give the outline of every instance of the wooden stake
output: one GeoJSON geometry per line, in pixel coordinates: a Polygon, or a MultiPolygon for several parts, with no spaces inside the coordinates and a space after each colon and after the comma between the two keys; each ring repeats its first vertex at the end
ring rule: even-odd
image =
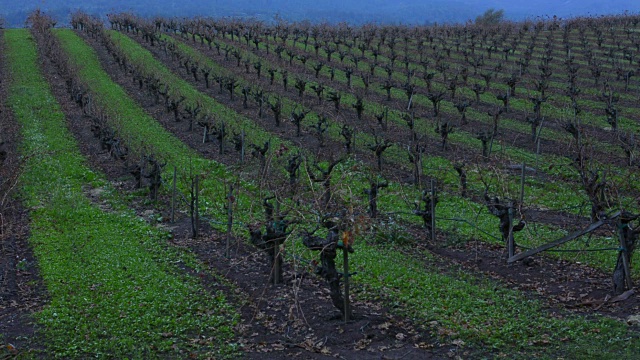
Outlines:
{"type": "Polygon", "coordinates": [[[352,152],[353,155],[355,160],[357,160],[357,155],[356,157],[357,152],[356,141],[357,130],[354,126],[353,135],[352,152]]]}
{"type": "MultiPolygon", "coordinates": [[[[585,229],[577,231],[571,234],[565,236],[555,241],[521,253],[508,259],[507,263],[511,263],[536,254],[554,247],[558,246],[574,239],[578,237],[593,231],[603,225],[605,222],[603,219],[591,224],[591,225],[585,229]]],[[[618,211],[607,218],[610,219],[614,219],[620,215],[620,211],[618,211]]]]}
{"type": "Polygon", "coordinates": [[[620,220],[618,220],[618,231],[620,246],[622,253],[622,258],[623,268],[628,290],[633,288],[632,280],[630,274],[630,267],[629,262],[627,256],[627,251],[626,242],[623,233],[620,220]]]}
{"type": "Polygon", "coordinates": [[[494,142],[495,134],[491,136],[491,140],[487,154],[487,158],[489,158],[492,151],[493,143],[494,142]]]}
{"type": "Polygon", "coordinates": [[[431,240],[435,240],[436,236],[435,205],[436,192],[435,185],[435,181],[432,177],[431,182],[431,205],[430,203],[431,211],[431,240]]]}
{"type": "Polygon", "coordinates": [[[343,239],[343,259],[344,295],[344,317],[345,325],[348,321],[350,316],[350,299],[349,301],[350,294],[349,274],[348,251],[348,244],[345,244],[343,239]]]}
{"type": "Polygon", "coordinates": [[[515,247],[513,231],[513,206],[510,205],[508,209],[509,221],[509,230],[507,242],[508,254],[508,258],[512,258],[515,252],[515,247]]]}
{"type": "Polygon", "coordinates": [[[242,165],[244,163],[245,153],[245,133],[244,128],[241,132],[241,161],[242,165]]]}
{"type": "Polygon", "coordinates": [[[171,206],[171,223],[175,223],[175,206],[176,190],[177,170],[176,166],[174,166],[173,177],[172,189],[171,206]]]}
{"type": "Polygon", "coordinates": [[[274,264],[273,269],[274,275],[273,277],[274,281],[274,285],[279,284],[280,282],[279,265],[279,256],[278,258],[279,252],[279,247],[278,240],[277,242],[275,238],[273,241],[274,242],[273,247],[274,245],[274,255],[273,253],[274,259],[274,264]]]}
{"type": "Polygon", "coordinates": [[[196,232],[199,233],[199,175],[196,175],[195,182],[195,210],[194,208],[195,214],[195,218],[196,232]]]}
{"type": "Polygon", "coordinates": [[[422,147],[418,145],[418,149],[417,170],[417,186],[419,190],[421,188],[422,178],[422,173],[423,169],[422,168],[423,164],[422,159],[422,147]]]}
{"type": "MultiPolygon", "coordinates": [[[[280,243],[279,243],[278,239],[274,239],[274,284],[279,284],[281,281],[280,277],[282,264],[281,263],[281,258],[279,252],[280,248],[279,247],[280,243]]],[[[273,225],[277,233],[281,230],[279,228],[281,225],[282,220],[280,214],[280,202],[278,198],[276,198],[275,216],[274,219],[275,223],[273,225]]]]}
{"type": "Polygon", "coordinates": [[[536,136],[534,140],[534,143],[537,143],[537,150],[536,154],[539,154],[540,138],[544,123],[545,118],[543,116],[538,127],[538,129],[536,133],[536,136]]]}
{"type": "Polygon", "coordinates": [[[521,180],[521,186],[520,193],[519,204],[521,207],[523,203],[524,191],[525,183],[525,179],[526,163],[524,162],[522,163],[521,180]]]}
{"type": "Polygon", "coordinates": [[[230,185],[229,192],[227,198],[228,201],[227,206],[227,214],[228,218],[227,227],[227,233],[226,242],[225,257],[230,258],[230,245],[232,233],[233,215],[233,209],[232,211],[233,203],[233,185],[230,185]]]}

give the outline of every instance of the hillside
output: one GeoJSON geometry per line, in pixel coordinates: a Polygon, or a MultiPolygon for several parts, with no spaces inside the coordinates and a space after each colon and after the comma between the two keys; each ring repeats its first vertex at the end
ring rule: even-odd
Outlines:
{"type": "Polygon", "coordinates": [[[56,356],[66,358],[347,358],[352,359],[531,358],[632,358],[640,352],[640,297],[634,286],[640,279],[634,253],[640,233],[639,81],[640,17],[636,15],[510,22],[495,26],[455,25],[424,26],[269,23],[234,18],[156,17],[152,20],[132,12],[112,13],[104,22],[83,12],[74,13],[67,29],[46,13],[33,12],[27,28],[0,31],[0,193],[2,216],[0,226],[0,358],[56,356]]]}

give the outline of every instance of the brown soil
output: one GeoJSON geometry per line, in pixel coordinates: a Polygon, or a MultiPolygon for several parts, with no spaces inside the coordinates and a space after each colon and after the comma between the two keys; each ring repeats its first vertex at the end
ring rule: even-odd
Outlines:
{"type": "Polygon", "coordinates": [[[529,294],[542,300],[548,304],[550,309],[563,310],[585,314],[599,314],[620,319],[625,319],[630,315],[640,314],[640,294],[637,290],[627,299],[623,301],[609,302],[614,296],[611,275],[584,265],[578,262],[551,258],[547,256],[535,255],[524,261],[520,261],[510,264],[506,264],[506,253],[504,247],[489,245],[482,242],[471,242],[459,248],[446,248],[429,245],[428,249],[448,260],[461,265],[470,272],[481,273],[499,281],[503,286],[529,294]]]}

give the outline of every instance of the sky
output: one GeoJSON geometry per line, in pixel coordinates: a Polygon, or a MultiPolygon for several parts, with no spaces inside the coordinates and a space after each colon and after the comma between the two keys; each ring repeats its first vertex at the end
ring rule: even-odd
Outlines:
{"type": "Polygon", "coordinates": [[[353,24],[360,24],[368,22],[399,24],[463,23],[474,18],[490,8],[504,9],[506,18],[510,20],[519,20],[556,15],[563,18],[575,16],[596,16],[606,14],[620,14],[626,10],[635,13],[640,13],[640,0],[467,0],[326,0],[322,1],[312,0],[166,0],[162,1],[140,0],[0,0],[0,15],[9,27],[22,26],[28,13],[37,8],[44,10],[63,24],[69,21],[71,13],[79,9],[93,15],[102,16],[107,13],[129,11],[144,16],[215,16],[230,16],[246,18],[255,18],[265,21],[273,21],[276,15],[288,21],[301,21],[306,19],[315,22],[347,22],[353,24]]]}

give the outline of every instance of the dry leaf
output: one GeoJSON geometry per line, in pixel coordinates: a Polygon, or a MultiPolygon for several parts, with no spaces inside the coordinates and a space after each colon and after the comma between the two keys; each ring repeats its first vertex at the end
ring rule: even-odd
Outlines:
{"type": "Polygon", "coordinates": [[[355,344],[354,349],[357,350],[362,350],[366,348],[371,342],[371,340],[369,339],[361,339],[355,344]]]}
{"type": "Polygon", "coordinates": [[[452,342],[453,345],[459,346],[461,347],[465,345],[465,342],[464,341],[460,339],[457,339],[452,342]]]}

